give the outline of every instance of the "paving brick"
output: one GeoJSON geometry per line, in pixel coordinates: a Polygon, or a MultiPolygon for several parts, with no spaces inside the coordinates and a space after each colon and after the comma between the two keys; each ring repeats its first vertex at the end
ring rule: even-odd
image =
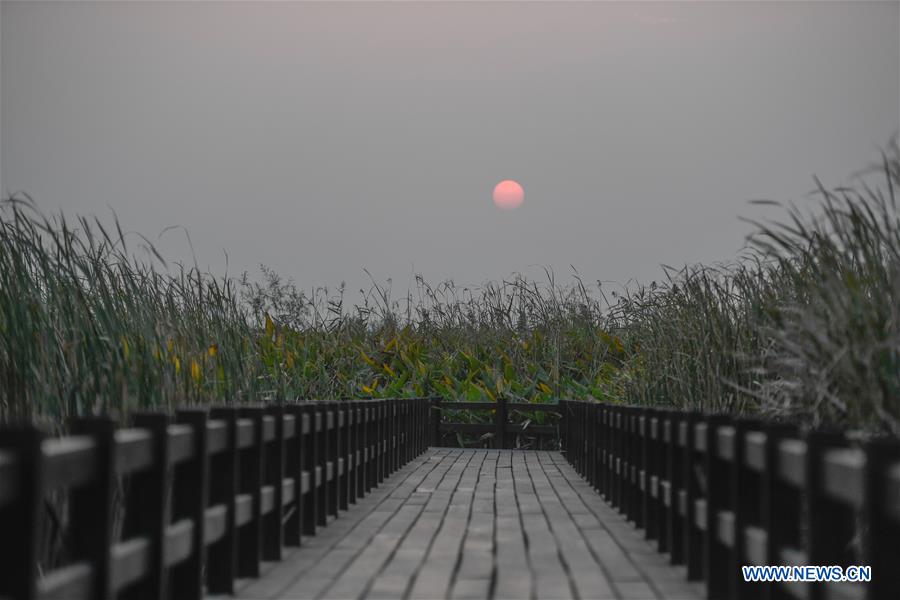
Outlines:
{"type": "Polygon", "coordinates": [[[683,568],[668,566],[667,557],[656,553],[653,545],[574,472],[559,452],[432,449],[402,468],[315,536],[303,539],[304,546],[286,551],[283,562],[264,564],[264,578],[240,581],[236,591],[239,598],[500,598],[595,599],[630,598],[701,598],[704,586],[686,581],[683,568]]]}

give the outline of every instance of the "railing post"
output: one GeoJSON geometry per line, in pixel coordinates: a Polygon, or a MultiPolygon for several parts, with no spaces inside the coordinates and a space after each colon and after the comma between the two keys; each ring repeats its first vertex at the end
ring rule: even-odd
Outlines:
{"type": "Polygon", "coordinates": [[[273,486],[274,496],[274,507],[271,512],[263,516],[262,531],[263,542],[262,549],[262,560],[277,561],[281,560],[284,537],[283,517],[284,513],[283,490],[285,450],[284,429],[284,408],[278,404],[273,404],[266,407],[265,412],[267,416],[274,418],[275,438],[272,442],[264,442],[263,447],[265,455],[264,460],[265,469],[264,480],[266,484],[273,486]]]}
{"type": "Polygon", "coordinates": [[[586,473],[587,451],[587,425],[585,417],[586,405],[584,401],[580,400],[576,402],[578,418],[578,473],[584,477],[586,473]]]}
{"type": "Polygon", "coordinates": [[[428,438],[429,436],[429,422],[428,415],[430,403],[427,399],[423,398],[418,401],[416,405],[417,408],[414,428],[417,433],[417,446],[415,454],[417,456],[426,450],[429,444],[428,438]]]}
{"type": "Polygon", "coordinates": [[[204,597],[203,571],[206,560],[205,529],[205,511],[208,504],[208,488],[209,460],[207,452],[207,433],[208,413],[206,409],[178,410],[176,418],[178,423],[190,426],[192,430],[193,450],[191,458],[175,468],[174,481],[173,521],[189,518],[192,522],[192,554],[184,563],[171,568],[172,597],[176,595],[180,598],[200,600],[204,597]]]}
{"type": "Polygon", "coordinates": [[[591,473],[593,462],[592,454],[593,452],[593,423],[591,417],[593,413],[592,409],[593,405],[590,401],[584,401],[582,417],[584,422],[584,448],[583,455],[584,459],[583,470],[585,479],[590,482],[591,478],[591,473]]]}
{"type": "Polygon", "coordinates": [[[397,465],[398,470],[406,461],[406,439],[405,434],[407,427],[405,409],[405,401],[402,399],[398,399],[396,404],[397,414],[397,424],[398,422],[397,433],[398,458],[397,465]]]}
{"type": "Polygon", "coordinates": [[[577,473],[580,469],[580,465],[582,446],[580,436],[580,430],[579,413],[580,407],[577,401],[574,400],[569,402],[569,427],[570,447],[569,451],[571,456],[570,461],[577,473]]]}
{"type": "MultiPolygon", "coordinates": [[[[779,476],[779,446],[781,441],[796,434],[796,429],[792,426],[772,423],[765,426],[765,469],[762,475],[760,488],[761,524],[766,533],[766,559],[768,564],[780,564],[780,548],[793,544],[799,536],[799,517],[801,510],[799,493],[783,482],[779,476]]],[[[779,583],[762,582],[762,598],[776,598],[785,597],[780,592],[779,583]]]]}
{"type": "Polygon", "coordinates": [[[635,524],[638,529],[645,529],[645,539],[652,539],[647,524],[647,517],[649,510],[649,426],[646,407],[636,407],[634,416],[635,442],[635,491],[636,495],[635,518],[635,524]]]}
{"type": "Polygon", "coordinates": [[[152,466],[132,476],[128,490],[123,531],[123,539],[145,535],[150,541],[149,562],[150,566],[148,575],[134,588],[132,598],[164,598],[167,594],[167,580],[165,564],[165,534],[167,523],[166,505],[168,496],[168,483],[167,479],[169,447],[167,430],[170,418],[166,413],[136,413],[132,418],[132,424],[136,427],[149,430],[152,434],[154,450],[152,466]]]}
{"type": "Polygon", "coordinates": [[[402,433],[404,428],[402,406],[402,399],[393,399],[394,410],[394,433],[395,437],[394,466],[393,471],[398,470],[403,463],[403,437],[402,433]]]}
{"type": "Polygon", "coordinates": [[[420,430],[418,416],[419,410],[422,400],[418,398],[411,400],[407,408],[408,412],[408,430],[407,434],[410,441],[409,446],[408,461],[410,461],[419,455],[420,451],[420,435],[426,430],[423,424],[420,430]]]}
{"type": "Polygon", "coordinates": [[[628,488],[627,484],[628,462],[628,434],[627,436],[628,420],[627,407],[618,405],[617,410],[617,479],[617,507],[620,513],[627,514],[627,504],[628,488]]]}
{"type": "Polygon", "coordinates": [[[625,455],[625,512],[627,519],[637,523],[637,487],[636,483],[637,467],[637,454],[639,449],[636,432],[636,408],[628,405],[625,409],[625,434],[626,438],[625,455]]]}
{"type": "Polygon", "coordinates": [[[670,563],[674,565],[684,564],[685,532],[684,525],[685,521],[684,517],[680,512],[680,499],[684,490],[684,448],[680,442],[684,419],[684,414],[679,411],[670,411],[666,433],[666,474],[669,482],[667,511],[666,515],[670,555],[670,563]]]}
{"type": "Polygon", "coordinates": [[[645,532],[645,538],[649,540],[658,540],[657,513],[656,499],[657,501],[659,480],[656,462],[656,440],[659,426],[656,409],[645,408],[641,417],[642,421],[642,459],[643,463],[641,480],[642,496],[642,515],[645,532]]]}
{"type": "Polygon", "coordinates": [[[367,444],[368,454],[367,477],[366,489],[367,493],[378,485],[378,469],[377,465],[378,443],[378,422],[377,401],[373,400],[367,402],[368,425],[367,423],[367,444]]]}
{"type": "MultiPolygon", "coordinates": [[[[824,489],[824,455],[829,449],[845,447],[847,443],[846,437],[841,433],[833,431],[811,431],[806,435],[805,476],[805,483],[807,543],[806,554],[809,565],[835,565],[846,564],[844,557],[846,550],[851,544],[855,534],[853,522],[845,517],[847,509],[837,501],[827,496],[824,489]]],[[[809,588],[809,599],[816,600],[825,597],[824,585],[820,582],[813,582],[809,588]]]]}
{"type": "Polygon", "coordinates": [[[372,414],[370,402],[366,401],[361,409],[363,422],[361,442],[361,449],[363,465],[362,470],[364,474],[362,489],[364,493],[368,494],[371,490],[373,486],[372,469],[372,426],[371,424],[372,414]]]}
{"type": "Polygon", "coordinates": [[[501,394],[499,394],[496,399],[495,416],[495,432],[494,447],[498,449],[502,449],[506,447],[506,443],[505,436],[507,416],[506,409],[506,402],[505,397],[501,394]]]}
{"type": "Polygon", "coordinates": [[[727,509],[730,503],[729,499],[730,487],[729,471],[723,467],[718,451],[718,435],[719,429],[730,424],[730,418],[724,415],[717,414],[708,416],[706,420],[705,449],[703,460],[704,478],[706,486],[706,526],[703,535],[703,547],[704,571],[707,587],[707,597],[711,600],[725,597],[729,592],[731,573],[730,549],[721,544],[719,537],[718,511],[727,509]]]}
{"type": "Polygon", "coordinates": [[[638,529],[643,527],[641,499],[642,492],[640,488],[640,472],[643,466],[641,424],[641,418],[642,408],[634,406],[630,408],[631,415],[630,419],[631,425],[630,431],[631,439],[631,467],[630,471],[631,485],[631,519],[635,524],[638,529]]]}
{"type": "Polygon", "coordinates": [[[383,479],[390,475],[392,468],[393,446],[393,420],[392,411],[393,405],[391,399],[383,399],[380,401],[382,406],[383,432],[384,445],[383,448],[383,479]]]}
{"type": "Polygon", "coordinates": [[[389,457],[388,474],[393,473],[397,468],[398,459],[399,441],[397,411],[397,403],[396,399],[389,399],[387,402],[389,430],[389,457]]]}
{"type": "Polygon", "coordinates": [[[659,552],[665,553],[671,550],[670,524],[672,484],[671,474],[668,468],[668,455],[672,450],[670,445],[671,435],[672,410],[657,410],[657,416],[655,468],[658,481],[657,486],[656,509],[657,547],[659,552]]]}
{"type": "Polygon", "coordinates": [[[338,495],[339,499],[338,508],[345,511],[349,509],[349,493],[352,462],[350,454],[350,450],[352,425],[352,415],[350,409],[349,403],[344,401],[337,404],[338,420],[338,447],[339,463],[343,461],[343,472],[339,473],[338,488],[338,495]]]}
{"type": "Polygon", "coordinates": [[[579,456],[577,429],[577,405],[575,401],[570,400],[566,402],[566,409],[567,453],[568,461],[577,472],[579,456]]]}
{"type": "Polygon", "coordinates": [[[328,447],[327,414],[323,403],[317,401],[313,403],[314,409],[314,419],[313,428],[315,432],[314,436],[316,447],[315,451],[316,461],[314,476],[314,485],[316,489],[316,525],[323,527],[327,525],[327,516],[329,504],[328,495],[327,470],[328,456],[328,447]]]}
{"type": "Polygon", "coordinates": [[[387,442],[388,436],[386,400],[381,399],[376,401],[377,421],[378,432],[377,473],[378,477],[377,480],[379,485],[383,482],[386,476],[388,446],[387,442]]]}
{"type": "Polygon", "coordinates": [[[224,504],[226,508],[225,521],[225,533],[222,538],[207,549],[207,586],[209,594],[233,594],[237,567],[237,533],[235,523],[236,499],[238,488],[237,409],[230,407],[222,407],[211,410],[211,418],[224,420],[227,431],[227,444],[225,450],[210,459],[210,505],[224,504]]]}
{"type": "Polygon", "coordinates": [[[316,475],[319,462],[318,447],[316,427],[317,420],[316,411],[312,403],[305,401],[299,405],[298,416],[298,432],[300,439],[302,472],[307,476],[307,490],[302,500],[302,534],[310,536],[315,535],[318,517],[318,490],[316,480],[316,475]]]}
{"type": "Polygon", "coordinates": [[[600,418],[601,436],[601,463],[600,486],[600,492],[607,502],[611,503],[611,455],[611,429],[609,425],[610,415],[610,410],[609,405],[604,404],[601,408],[600,418]]]}
{"type": "Polygon", "coordinates": [[[300,546],[302,541],[304,510],[305,502],[302,483],[304,470],[303,443],[307,436],[303,432],[303,414],[302,409],[296,402],[285,406],[285,413],[293,417],[294,427],[294,436],[286,440],[285,459],[285,473],[294,480],[294,508],[285,519],[284,528],[284,545],[291,547],[300,546]]]}
{"type": "Polygon", "coordinates": [[[598,472],[599,427],[598,423],[599,409],[599,404],[593,402],[589,404],[588,412],[589,430],[589,463],[590,467],[588,480],[593,490],[597,491],[599,483],[598,472]]]}
{"type": "Polygon", "coordinates": [[[358,406],[356,402],[351,401],[346,403],[346,412],[349,417],[347,444],[348,461],[353,468],[348,471],[347,480],[347,487],[348,503],[355,504],[358,497],[358,474],[360,469],[359,458],[359,434],[360,422],[358,406]]]}
{"type": "Polygon", "coordinates": [[[367,477],[368,462],[367,458],[368,454],[367,429],[368,425],[368,410],[365,402],[360,401],[356,403],[357,421],[357,433],[356,450],[358,458],[358,463],[356,467],[356,477],[357,481],[356,485],[357,497],[361,498],[368,492],[367,477]]]}
{"type": "Polygon", "coordinates": [[[582,401],[581,407],[582,433],[583,439],[582,448],[582,470],[584,479],[589,479],[591,464],[590,451],[591,453],[591,423],[589,418],[590,412],[590,403],[586,401],[582,401]]]}
{"type": "Polygon", "coordinates": [[[405,436],[406,442],[406,463],[410,462],[418,453],[417,446],[418,439],[417,432],[415,428],[415,410],[418,405],[418,399],[411,399],[404,404],[405,408],[406,422],[405,436]]]}
{"type": "Polygon", "coordinates": [[[580,406],[579,402],[574,400],[570,402],[570,409],[569,413],[570,421],[569,429],[571,440],[571,455],[573,467],[580,472],[580,466],[583,449],[583,443],[581,437],[580,406]]]}
{"type": "Polygon", "coordinates": [[[702,490],[698,477],[698,471],[703,462],[696,459],[695,439],[696,433],[696,425],[700,420],[700,415],[696,412],[692,411],[685,414],[679,434],[683,443],[683,452],[682,475],[684,487],[684,502],[682,506],[679,496],[679,511],[683,510],[684,542],[684,555],[687,566],[687,576],[689,581],[701,580],[703,574],[702,570],[703,560],[703,537],[702,532],[698,530],[695,520],[695,500],[701,496],[702,490]]]}
{"type": "MultiPolygon", "coordinates": [[[[89,561],[94,569],[92,583],[96,598],[113,598],[111,563],[112,555],[114,517],[114,500],[118,484],[115,469],[115,421],[108,417],[77,418],[70,421],[70,432],[75,435],[89,435],[98,447],[98,476],[95,481],[87,486],[70,490],[70,534],[72,559],[89,561]]],[[[43,498],[35,498],[35,509],[43,505],[43,498]]],[[[30,541],[36,544],[37,538],[30,541]]]]}
{"type": "Polygon", "coordinates": [[[411,458],[411,417],[410,408],[412,400],[403,399],[399,402],[401,429],[401,453],[400,466],[405,465],[411,458]]]}
{"type": "MultiPolygon", "coordinates": [[[[327,460],[330,465],[330,480],[326,474],[328,493],[327,514],[337,517],[339,504],[339,434],[339,413],[335,402],[329,401],[324,403],[326,408],[325,418],[327,446],[326,450],[327,460]]],[[[327,463],[325,472],[329,471],[327,463]]]]}
{"type": "Polygon", "coordinates": [[[612,438],[611,442],[612,446],[611,452],[612,484],[612,506],[622,512],[623,498],[622,472],[624,467],[622,458],[623,440],[623,435],[622,428],[623,424],[622,413],[622,407],[617,405],[611,408],[611,422],[612,438]]]}
{"type": "Polygon", "coordinates": [[[261,489],[263,485],[263,474],[265,473],[264,434],[263,424],[264,408],[259,406],[248,406],[239,408],[239,417],[251,420],[253,429],[253,442],[251,446],[239,451],[239,470],[238,483],[240,493],[251,495],[251,520],[238,529],[238,557],[237,576],[242,577],[259,577],[262,554],[263,533],[261,507],[261,489]]]}
{"type": "Polygon", "coordinates": [[[416,412],[419,401],[418,399],[411,399],[406,401],[405,406],[406,415],[405,426],[406,452],[406,456],[405,463],[410,462],[414,457],[418,455],[418,433],[416,429],[416,412]]]}
{"type": "Polygon", "coordinates": [[[422,451],[421,443],[422,435],[427,433],[427,425],[420,422],[420,413],[423,399],[417,398],[412,401],[410,409],[410,432],[412,444],[410,455],[410,460],[418,456],[422,451]]]}
{"type": "Polygon", "coordinates": [[[862,564],[869,565],[872,570],[872,580],[866,584],[867,598],[874,600],[884,600],[896,598],[900,589],[900,543],[900,525],[898,511],[900,507],[900,499],[896,495],[892,498],[888,497],[889,468],[893,466],[895,478],[897,467],[900,463],[900,444],[895,440],[878,439],[868,442],[864,447],[866,458],[864,499],[862,513],[862,521],[864,529],[862,564]]]}
{"type": "Polygon", "coordinates": [[[745,529],[750,523],[757,527],[760,521],[760,499],[752,494],[760,488],[759,474],[751,472],[746,463],[746,444],[747,434],[761,429],[760,421],[743,418],[738,418],[732,423],[735,429],[734,448],[730,469],[730,481],[729,481],[731,504],[734,514],[734,540],[729,568],[731,572],[729,593],[732,597],[739,600],[757,597],[758,590],[755,583],[744,582],[741,570],[741,566],[752,564],[747,553],[745,529]]]}
{"type": "MultiPolygon", "coordinates": [[[[14,485],[11,490],[0,490],[0,494],[12,492],[13,498],[0,498],[0,531],[4,532],[4,542],[0,544],[0,562],[4,569],[4,577],[0,578],[0,596],[30,600],[37,598],[37,589],[39,554],[39,519],[43,501],[43,455],[41,450],[44,434],[36,427],[29,424],[0,429],[0,449],[11,454],[14,461],[14,485]]],[[[109,548],[108,542],[104,551],[104,560],[94,563],[98,569],[95,574],[100,582],[98,597],[110,597],[108,582],[109,548]]],[[[106,530],[96,534],[99,541],[111,541],[108,525],[106,530]]],[[[101,527],[111,520],[111,513],[98,522],[101,527]]]]}
{"type": "Polygon", "coordinates": [[[593,488],[594,486],[595,447],[596,437],[594,414],[594,403],[590,401],[586,401],[584,407],[585,433],[585,478],[593,488]]]}

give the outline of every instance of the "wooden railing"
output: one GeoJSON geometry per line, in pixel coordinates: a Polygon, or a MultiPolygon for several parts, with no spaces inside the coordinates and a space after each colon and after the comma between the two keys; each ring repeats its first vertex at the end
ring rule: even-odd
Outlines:
{"type": "Polygon", "coordinates": [[[456,434],[460,433],[469,436],[480,436],[485,445],[495,448],[518,448],[523,437],[540,442],[548,442],[555,447],[558,439],[558,426],[554,424],[536,424],[529,419],[518,422],[509,422],[515,412],[526,414],[545,413],[549,415],[559,415],[559,406],[555,403],[542,404],[534,403],[509,402],[501,396],[494,402],[445,401],[440,398],[432,399],[431,438],[434,446],[457,446],[456,434]],[[489,422],[450,422],[446,416],[475,410],[484,413],[493,413],[489,422]]]}
{"type": "Polygon", "coordinates": [[[20,598],[111,598],[122,592],[138,598],[200,598],[206,593],[232,593],[236,577],[259,577],[261,560],[280,560],[283,546],[295,546],[372,489],[397,468],[427,450],[429,399],[404,399],[298,403],[268,406],[182,410],[173,417],[156,413],[136,414],[131,429],[117,429],[110,418],[73,420],[68,437],[50,439],[34,427],[0,429],[0,597],[20,598]],[[47,496],[60,489],[67,490],[67,557],[63,566],[39,574],[39,530],[47,496]]]}
{"type": "Polygon", "coordinates": [[[568,461],[612,504],[656,543],[659,551],[669,553],[672,564],[686,564],[688,579],[705,580],[709,598],[900,598],[900,441],[874,440],[853,448],[843,433],[815,432],[799,435],[793,427],[715,415],[563,400],[562,444],[568,461]],[[744,583],[742,565],[808,565],[871,566],[871,583],[744,583]]]}

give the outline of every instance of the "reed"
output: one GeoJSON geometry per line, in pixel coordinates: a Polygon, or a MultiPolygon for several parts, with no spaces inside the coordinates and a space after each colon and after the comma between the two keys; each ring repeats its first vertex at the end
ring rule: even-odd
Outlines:
{"type": "Polygon", "coordinates": [[[218,276],[181,265],[169,265],[146,239],[86,217],[44,216],[26,195],[12,197],[0,203],[0,420],[29,419],[57,425],[72,415],[111,413],[200,402],[237,403],[272,398],[441,396],[487,402],[503,395],[513,401],[548,402],[563,397],[761,414],[819,425],[838,425],[900,435],[900,221],[894,192],[900,180],[900,152],[895,141],[885,150],[876,185],[862,179],[853,188],[829,189],[818,183],[816,208],[806,213],[787,205],[781,223],[758,223],[745,252],[728,264],[665,269],[663,283],[609,293],[581,282],[558,286],[551,270],[541,283],[518,276],[476,287],[429,283],[420,278],[404,297],[393,298],[391,286],[374,281],[359,304],[348,306],[344,287],[304,290],[265,267],[260,278],[218,276]]]}
{"type": "Polygon", "coordinates": [[[875,186],[861,178],[853,188],[828,189],[817,180],[815,209],[804,212],[794,206],[785,206],[785,217],[779,223],[758,223],[743,256],[727,265],[691,266],[668,274],[664,284],[621,297],[609,313],[607,326],[625,339],[630,372],[623,398],[631,402],[763,415],[802,422],[810,426],[837,426],[900,435],[900,222],[895,193],[900,180],[900,152],[895,140],[884,153],[882,164],[866,172],[880,171],[880,182],[875,186]]]}

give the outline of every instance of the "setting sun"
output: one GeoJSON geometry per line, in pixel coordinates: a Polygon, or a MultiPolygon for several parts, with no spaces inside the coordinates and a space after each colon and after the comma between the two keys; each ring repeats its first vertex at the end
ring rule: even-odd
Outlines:
{"type": "Polygon", "coordinates": [[[513,180],[504,180],[496,185],[493,192],[493,200],[495,205],[499,208],[505,210],[512,210],[517,208],[523,203],[524,197],[524,189],[519,183],[513,180]]]}

